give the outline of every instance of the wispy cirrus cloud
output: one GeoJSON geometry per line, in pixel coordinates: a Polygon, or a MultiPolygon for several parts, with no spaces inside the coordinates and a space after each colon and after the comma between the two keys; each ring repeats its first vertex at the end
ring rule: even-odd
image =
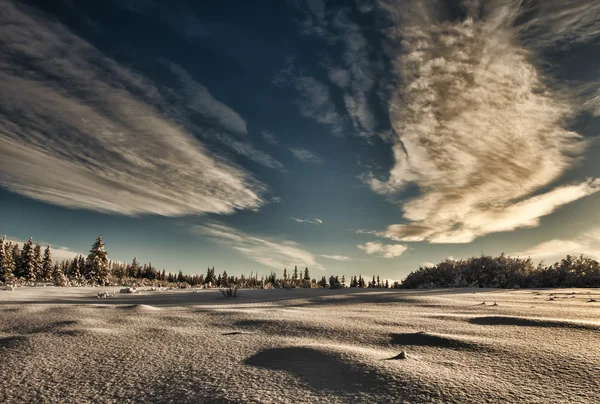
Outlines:
{"type": "Polygon", "coordinates": [[[320,256],[323,257],[327,259],[339,261],[350,261],[351,259],[351,258],[346,256],[340,255],[326,255],[324,254],[320,256]]]}
{"type": "Polygon", "coordinates": [[[338,110],[332,98],[330,88],[325,84],[314,77],[307,75],[300,70],[294,67],[294,58],[288,57],[285,68],[275,76],[273,83],[282,87],[291,87],[298,93],[298,97],[294,101],[299,110],[300,114],[330,128],[332,134],[338,136],[342,136],[345,125],[345,120],[338,110]]]}
{"type": "Polygon", "coordinates": [[[303,219],[293,217],[291,217],[289,218],[299,223],[305,223],[314,224],[318,225],[323,224],[323,220],[322,220],[318,218],[314,218],[310,219],[311,218],[303,219]]]}
{"type": "MultiPolygon", "coordinates": [[[[396,163],[385,180],[368,173],[364,178],[377,193],[391,196],[412,182],[419,186],[422,195],[403,204],[404,219],[409,223],[389,226],[382,234],[395,240],[449,243],[467,243],[484,234],[538,225],[540,218],[573,201],[600,190],[600,183],[593,179],[547,189],[572,166],[575,156],[583,151],[585,144],[577,133],[566,129],[567,123],[577,111],[568,98],[551,89],[532,62],[532,51],[518,42],[523,28],[515,28],[516,22],[526,11],[517,2],[498,0],[479,7],[479,2],[459,2],[467,17],[459,21],[449,18],[444,9],[420,0],[406,2],[386,1],[381,3],[394,23],[387,33],[391,49],[396,49],[394,64],[399,85],[393,92],[389,107],[395,137],[393,150],[396,163]]],[[[566,18],[558,27],[572,27],[577,24],[564,10],[551,17],[540,15],[536,19],[566,18]]],[[[581,27],[591,35],[595,31],[581,27]]]]}
{"type": "Polygon", "coordinates": [[[405,245],[399,244],[385,244],[377,242],[368,242],[362,245],[356,246],[367,254],[381,256],[384,258],[392,258],[400,256],[409,248],[405,245]]]}
{"type": "Polygon", "coordinates": [[[273,269],[279,270],[292,267],[296,265],[303,267],[309,267],[310,269],[325,270],[324,266],[320,264],[312,254],[294,242],[288,241],[273,241],[266,238],[253,236],[237,230],[231,227],[213,223],[195,226],[193,230],[199,234],[207,236],[218,242],[222,243],[232,248],[248,258],[260,264],[273,269]]]}
{"type": "Polygon", "coordinates": [[[185,97],[185,102],[184,106],[193,112],[198,114],[208,121],[207,123],[213,123],[231,133],[247,135],[247,125],[245,120],[235,111],[225,104],[215,99],[206,87],[192,78],[190,74],[180,66],[166,61],[167,66],[176,76],[181,84],[181,91],[185,97]]]}
{"type": "Polygon", "coordinates": [[[261,130],[261,135],[266,142],[273,146],[277,146],[279,143],[276,137],[273,133],[269,131],[263,130],[262,132],[261,130]]]}
{"type": "Polygon", "coordinates": [[[290,150],[296,159],[306,163],[309,163],[318,165],[323,164],[322,158],[316,154],[304,148],[300,147],[296,147],[294,148],[290,148],[290,150]]]}
{"type": "MultiPolygon", "coordinates": [[[[64,206],[130,215],[146,213],[162,215],[180,215],[194,213],[231,213],[239,209],[256,209],[264,203],[262,195],[266,187],[243,169],[209,151],[187,131],[182,119],[184,112],[169,105],[156,85],[144,77],[119,64],[73,33],[59,22],[32,8],[9,1],[0,4],[0,91],[5,97],[0,98],[0,185],[25,196],[64,206]]],[[[230,129],[245,132],[245,123],[223,104],[216,101],[207,91],[200,91],[197,107],[205,106],[213,118],[224,123],[225,114],[233,118],[230,129]]]]}

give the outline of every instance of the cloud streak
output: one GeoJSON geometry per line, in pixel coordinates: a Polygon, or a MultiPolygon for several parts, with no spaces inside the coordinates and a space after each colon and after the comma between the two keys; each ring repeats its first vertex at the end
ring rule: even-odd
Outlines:
{"type": "Polygon", "coordinates": [[[289,218],[299,223],[306,223],[318,225],[323,224],[323,220],[319,219],[320,218],[308,219],[301,219],[293,217],[291,217],[289,218]]]}
{"type": "Polygon", "coordinates": [[[323,164],[322,158],[316,154],[304,148],[298,147],[294,148],[290,148],[291,153],[293,154],[295,158],[302,162],[307,163],[319,165],[323,164]]]}
{"type": "Polygon", "coordinates": [[[309,267],[310,269],[325,270],[324,266],[319,263],[311,253],[301,247],[296,243],[288,241],[272,241],[268,239],[247,234],[230,227],[214,223],[195,226],[193,230],[199,234],[207,236],[218,242],[228,246],[250,259],[269,268],[280,270],[284,268],[290,268],[296,265],[303,267],[309,267]]]}
{"type": "Polygon", "coordinates": [[[357,247],[369,255],[375,255],[380,256],[384,258],[394,258],[402,255],[408,248],[406,245],[398,244],[384,244],[377,242],[368,242],[363,245],[358,245],[357,247]]]}
{"type": "Polygon", "coordinates": [[[544,242],[521,252],[512,253],[513,256],[530,257],[534,260],[544,260],[550,262],[564,258],[567,255],[573,255],[577,256],[582,254],[600,261],[600,229],[595,229],[573,239],[555,239],[544,242]]]}
{"type": "Polygon", "coordinates": [[[584,144],[578,134],[564,128],[577,111],[567,100],[549,88],[531,61],[532,53],[517,40],[523,31],[514,27],[516,19],[522,15],[517,2],[497,0],[484,4],[471,1],[459,2],[466,15],[462,20],[448,18],[448,13],[423,1],[414,0],[408,2],[384,1],[394,25],[387,32],[390,48],[395,49],[394,63],[397,82],[404,83],[394,90],[388,107],[395,135],[393,150],[395,163],[387,178],[381,179],[370,173],[363,177],[376,192],[391,197],[411,183],[417,184],[422,194],[403,205],[405,224],[392,225],[382,234],[394,240],[448,243],[467,243],[484,234],[538,225],[540,217],[550,214],[561,206],[600,190],[600,184],[593,179],[545,190],[572,166],[575,156],[583,151],[584,144]]]}
{"type": "MultiPolygon", "coordinates": [[[[173,111],[161,94],[161,90],[142,76],[120,65],[71,32],[61,24],[34,10],[11,2],[2,2],[0,22],[0,92],[6,95],[0,101],[0,185],[28,197],[63,206],[130,215],[144,214],[177,215],[196,213],[231,213],[239,209],[256,209],[264,203],[262,195],[267,188],[241,168],[209,151],[192,136],[181,123],[181,111],[173,111]]],[[[205,108],[209,116],[223,124],[228,116],[232,118],[229,129],[243,133],[246,125],[232,110],[217,101],[206,91],[199,91],[196,108],[205,108]]]]}
{"type": "Polygon", "coordinates": [[[323,254],[321,256],[327,259],[339,261],[350,261],[351,259],[351,258],[346,256],[340,255],[327,255],[323,254]]]}

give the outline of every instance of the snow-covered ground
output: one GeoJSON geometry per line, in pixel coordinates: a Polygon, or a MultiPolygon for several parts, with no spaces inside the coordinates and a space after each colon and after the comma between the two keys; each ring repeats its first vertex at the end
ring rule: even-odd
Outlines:
{"type": "Polygon", "coordinates": [[[131,295],[118,294],[118,288],[69,288],[41,287],[0,291],[0,402],[19,403],[63,402],[67,403],[186,402],[339,403],[464,402],[600,403],[600,290],[427,290],[415,291],[294,289],[290,290],[245,290],[239,298],[223,298],[218,290],[186,291],[147,291],[131,295]],[[102,299],[96,297],[102,290],[117,291],[116,295],[102,299]],[[392,359],[405,350],[407,359],[392,359]],[[589,302],[588,291],[599,302],[589,302]]]}

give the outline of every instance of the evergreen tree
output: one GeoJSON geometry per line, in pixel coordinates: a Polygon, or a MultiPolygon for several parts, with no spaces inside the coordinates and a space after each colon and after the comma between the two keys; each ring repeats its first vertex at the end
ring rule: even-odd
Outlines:
{"type": "Polygon", "coordinates": [[[46,281],[50,280],[52,275],[53,269],[51,254],[50,246],[48,245],[45,250],[42,262],[42,279],[46,281]]]}
{"type": "Polygon", "coordinates": [[[13,251],[15,247],[18,251],[18,246],[13,246],[13,244],[9,242],[9,243],[5,245],[5,253],[3,261],[3,279],[0,280],[8,284],[12,284],[15,279],[14,273],[16,269],[15,267],[15,263],[13,251]]]}
{"type": "Polygon", "coordinates": [[[139,268],[139,264],[137,260],[137,257],[134,257],[131,264],[128,269],[128,277],[135,277],[138,273],[139,268]]]}
{"type": "Polygon", "coordinates": [[[366,287],[365,286],[365,282],[363,277],[361,276],[363,275],[359,275],[358,281],[357,283],[357,287],[362,288],[366,287]]]}
{"type": "Polygon", "coordinates": [[[69,267],[68,272],[68,276],[76,282],[79,283],[81,282],[81,272],[80,261],[79,256],[76,256],[72,261],[69,267]]]}
{"type": "Polygon", "coordinates": [[[215,270],[214,265],[212,269],[209,267],[207,271],[207,274],[205,278],[204,283],[208,285],[210,282],[211,287],[215,287],[217,282],[217,279],[215,275],[215,270]]]}
{"type": "Polygon", "coordinates": [[[352,288],[357,287],[357,281],[356,276],[352,276],[351,278],[350,287],[352,288]]]}
{"type": "Polygon", "coordinates": [[[325,276],[322,276],[321,281],[320,279],[319,285],[324,288],[325,288],[329,285],[327,285],[327,281],[325,276]]]}
{"type": "Polygon", "coordinates": [[[16,271],[16,277],[24,279],[30,281],[35,281],[35,265],[34,248],[32,239],[30,237],[29,241],[24,244],[19,257],[18,264],[16,271]]]}
{"type": "Polygon", "coordinates": [[[42,275],[43,259],[41,245],[37,242],[34,248],[34,274],[31,276],[37,281],[41,281],[42,279],[42,275]]]}
{"type": "Polygon", "coordinates": [[[385,285],[385,289],[389,289],[390,285],[389,287],[389,282],[386,278],[385,285]]]}
{"type": "Polygon", "coordinates": [[[303,279],[307,281],[310,281],[311,278],[310,277],[308,268],[306,267],[304,271],[304,277],[303,279]]]}
{"type": "Polygon", "coordinates": [[[105,246],[103,242],[102,236],[99,236],[94,244],[93,244],[89,254],[86,260],[86,274],[89,281],[103,285],[108,285],[110,276],[108,255],[105,250],[105,246]]]}
{"type": "Polygon", "coordinates": [[[55,286],[66,286],[68,285],[68,281],[64,274],[63,269],[63,265],[58,265],[58,264],[54,266],[52,277],[55,286]]]}
{"type": "Polygon", "coordinates": [[[283,277],[284,280],[287,280],[288,278],[287,270],[288,269],[284,268],[283,277]]]}
{"type": "Polygon", "coordinates": [[[0,240],[0,283],[1,283],[5,282],[5,271],[6,249],[7,245],[6,240],[6,236],[3,236],[0,240]]]}
{"type": "Polygon", "coordinates": [[[297,267],[296,265],[293,273],[292,280],[294,280],[295,281],[299,279],[299,276],[298,272],[297,267]]]}
{"type": "Polygon", "coordinates": [[[177,278],[177,282],[182,283],[184,282],[184,276],[182,270],[179,270],[179,272],[177,278]]]}
{"type": "Polygon", "coordinates": [[[226,270],[225,270],[222,275],[221,280],[221,286],[226,287],[229,285],[229,280],[228,275],[226,270]]]}
{"type": "Polygon", "coordinates": [[[345,275],[342,275],[341,282],[341,286],[345,288],[346,286],[346,280],[345,275]]]}

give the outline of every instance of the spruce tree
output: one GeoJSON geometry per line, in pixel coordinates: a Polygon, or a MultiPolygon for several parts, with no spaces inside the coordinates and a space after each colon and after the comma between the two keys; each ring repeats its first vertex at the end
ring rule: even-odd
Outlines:
{"type": "Polygon", "coordinates": [[[322,276],[321,281],[320,279],[319,285],[324,288],[328,287],[327,286],[327,281],[325,276],[322,276]]]}
{"type": "Polygon", "coordinates": [[[32,239],[30,237],[29,241],[24,244],[19,257],[18,264],[16,271],[16,277],[29,281],[35,281],[36,277],[35,272],[35,265],[34,248],[32,239]]]}
{"type": "Polygon", "coordinates": [[[139,267],[139,264],[136,257],[134,257],[131,264],[128,269],[128,276],[130,277],[134,277],[137,275],[139,267]]]}
{"type": "Polygon", "coordinates": [[[53,271],[52,275],[53,281],[55,286],[66,286],[68,285],[68,281],[64,274],[63,270],[62,269],[62,265],[55,265],[53,271]]]}
{"type": "Polygon", "coordinates": [[[6,236],[3,236],[0,240],[0,283],[2,283],[6,282],[5,277],[5,269],[6,245],[6,236]]]}
{"type": "Polygon", "coordinates": [[[296,265],[294,271],[292,278],[292,280],[297,281],[299,277],[297,267],[296,265]]]}
{"type": "Polygon", "coordinates": [[[42,262],[42,279],[46,281],[51,279],[51,278],[53,274],[53,268],[51,254],[50,246],[48,245],[45,250],[42,262]]]}
{"type": "Polygon", "coordinates": [[[310,281],[310,277],[308,268],[306,267],[304,271],[304,280],[310,281]]]}
{"type": "Polygon", "coordinates": [[[221,282],[221,286],[226,287],[229,285],[229,281],[227,271],[225,270],[222,275],[221,282]]]}
{"type": "Polygon", "coordinates": [[[101,234],[94,243],[86,260],[86,274],[89,281],[102,285],[108,285],[110,276],[108,257],[101,234]]]}
{"type": "Polygon", "coordinates": [[[283,277],[284,280],[287,280],[288,278],[287,270],[288,269],[284,268],[283,277]]]}
{"type": "Polygon", "coordinates": [[[34,248],[34,274],[31,276],[37,281],[41,281],[42,279],[42,273],[43,259],[41,245],[37,242],[34,248]]]}
{"type": "Polygon", "coordinates": [[[9,243],[5,245],[5,253],[3,263],[3,267],[4,275],[3,281],[7,284],[12,284],[15,279],[14,273],[16,269],[15,266],[15,262],[13,252],[13,244],[9,242],[9,243]]]}

